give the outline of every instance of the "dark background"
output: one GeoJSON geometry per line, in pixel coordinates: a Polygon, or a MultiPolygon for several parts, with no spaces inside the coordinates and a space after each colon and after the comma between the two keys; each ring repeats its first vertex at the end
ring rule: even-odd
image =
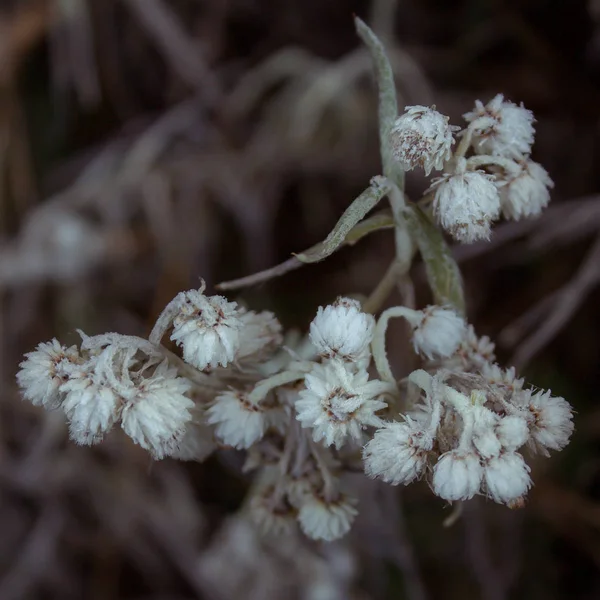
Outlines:
{"type": "MultiPolygon", "coordinates": [[[[93,450],[69,444],[60,415],[43,413],[20,400],[13,377],[22,353],[52,336],[75,343],[77,327],[91,334],[109,331],[146,335],[160,310],[178,291],[198,286],[201,276],[210,285],[272,266],[323,238],[346,206],[379,170],[376,111],[372,80],[353,29],[352,13],[370,20],[394,53],[401,104],[434,104],[456,124],[477,98],[486,101],[499,92],[535,111],[538,133],[533,158],[546,168],[556,183],[550,207],[538,221],[498,224],[491,243],[455,249],[464,271],[471,323],[497,342],[500,361],[517,365],[528,380],[567,398],[577,411],[574,439],[563,453],[533,462],[534,487],[526,507],[518,512],[483,502],[470,502],[462,519],[449,529],[441,526],[449,511],[421,482],[402,491],[405,530],[398,530],[397,504],[385,519],[393,536],[362,526],[347,543],[356,562],[350,598],[418,598],[410,582],[415,561],[430,598],[540,599],[600,597],[599,333],[600,227],[600,2],[593,0],[404,0],[375,3],[340,0],[77,0],[58,2],[6,0],[0,4],[0,315],[2,332],[0,430],[0,598],[184,599],[202,597],[279,598],[284,591],[254,592],[249,582],[242,596],[211,591],[205,575],[207,556],[215,553],[222,521],[239,508],[248,484],[226,459],[212,458],[203,465],[182,465],[168,460],[151,466],[145,453],[117,435],[93,450]]],[[[275,310],[286,326],[306,327],[317,306],[341,294],[371,291],[383,273],[394,251],[390,233],[381,233],[325,261],[233,297],[252,306],[275,310]]],[[[296,582],[284,597],[308,598],[293,560],[286,562],[281,577],[296,582]]],[[[428,185],[420,173],[409,173],[406,191],[415,199],[428,185]]],[[[419,265],[413,270],[420,304],[430,300],[419,265]]],[[[391,342],[398,370],[403,368],[403,344],[391,342]]],[[[232,558],[226,577],[241,570],[232,558]]]]}

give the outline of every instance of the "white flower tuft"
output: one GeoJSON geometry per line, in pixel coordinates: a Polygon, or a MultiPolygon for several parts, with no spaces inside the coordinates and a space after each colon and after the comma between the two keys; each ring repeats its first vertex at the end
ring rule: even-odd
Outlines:
{"type": "Polygon", "coordinates": [[[473,497],[479,490],[483,474],[483,468],[480,463],[479,457],[473,452],[464,452],[460,450],[453,450],[442,455],[434,467],[432,484],[434,493],[447,501],[454,501],[467,500],[473,497]]]}
{"type": "Polygon", "coordinates": [[[240,346],[240,332],[244,326],[236,302],[229,302],[222,296],[205,296],[201,290],[190,290],[179,294],[176,301],[180,309],[173,320],[173,331],[170,339],[182,347],[184,360],[200,370],[221,366],[225,367],[234,360],[240,346]]]}
{"type": "Polygon", "coordinates": [[[456,172],[447,174],[433,181],[430,191],[434,192],[433,211],[440,225],[447,231],[459,242],[468,243],[483,239],[489,239],[491,232],[491,223],[500,216],[500,199],[497,187],[493,184],[494,177],[481,171],[465,171],[466,160],[460,159],[456,172]]]}
{"type": "Polygon", "coordinates": [[[298,521],[303,532],[307,537],[317,540],[332,541],[343,537],[349,530],[358,512],[355,506],[357,500],[342,494],[335,500],[329,502],[314,493],[303,502],[298,514],[298,521]]]}
{"type": "Polygon", "coordinates": [[[535,120],[532,112],[526,109],[523,105],[519,106],[509,101],[505,101],[502,94],[498,94],[485,106],[478,99],[474,110],[463,115],[473,133],[473,147],[476,153],[492,155],[518,159],[530,154],[534,139],[535,130],[533,126],[535,120]]]}
{"type": "Polygon", "coordinates": [[[528,159],[524,159],[518,163],[518,170],[499,183],[499,187],[501,207],[505,218],[516,220],[541,214],[542,210],[550,203],[550,189],[554,188],[554,184],[547,172],[541,165],[528,159]]]}
{"type": "Polygon", "coordinates": [[[415,327],[413,334],[413,344],[416,352],[423,354],[429,359],[449,357],[455,353],[466,335],[466,322],[452,309],[433,305],[427,307],[422,311],[418,311],[419,317],[408,321],[415,327]]]}
{"type": "Polygon", "coordinates": [[[419,167],[423,168],[428,176],[433,169],[441,170],[451,154],[451,148],[454,142],[452,131],[457,128],[449,125],[449,118],[432,108],[421,106],[406,106],[404,114],[397,118],[390,133],[390,140],[394,157],[402,166],[404,170],[409,170],[419,167]]]}
{"type": "Polygon", "coordinates": [[[517,415],[507,415],[501,419],[496,428],[495,432],[503,448],[513,453],[526,443],[529,437],[529,428],[526,419],[517,415]]]}
{"type": "Polygon", "coordinates": [[[520,454],[513,452],[508,452],[489,460],[484,469],[484,476],[487,493],[487,495],[497,503],[511,504],[517,501],[525,495],[531,486],[531,480],[529,474],[530,469],[520,454]]]}
{"type": "Polygon", "coordinates": [[[337,357],[346,361],[354,361],[360,358],[367,352],[373,336],[375,321],[372,315],[362,312],[358,301],[347,298],[339,298],[334,304],[319,308],[316,316],[310,324],[310,339],[317,351],[325,357],[337,357]]]}
{"type": "Polygon", "coordinates": [[[236,356],[236,360],[252,359],[261,361],[266,358],[281,345],[283,338],[281,331],[282,328],[280,323],[272,312],[266,311],[257,313],[253,311],[242,312],[240,318],[242,325],[239,336],[239,349],[236,356]]]}
{"type": "Polygon", "coordinates": [[[212,405],[207,411],[207,423],[216,426],[215,433],[224,443],[238,449],[246,449],[262,438],[267,428],[267,421],[263,407],[249,401],[246,393],[232,389],[217,396],[212,405]]]}
{"type": "Polygon", "coordinates": [[[530,430],[531,436],[530,440],[532,448],[547,455],[547,450],[562,450],[568,443],[574,429],[572,409],[568,402],[561,397],[553,397],[550,391],[541,391],[528,396],[528,407],[530,414],[530,430]]]}
{"type": "Polygon", "coordinates": [[[40,343],[35,350],[25,355],[25,360],[19,365],[20,369],[17,375],[17,381],[24,397],[35,405],[50,409],[59,407],[65,395],[58,390],[74,371],[80,370],[81,359],[78,351],[75,346],[68,348],[60,344],[57,339],[48,342],[40,343]]]}
{"type": "Polygon", "coordinates": [[[385,482],[394,485],[402,484],[406,485],[422,475],[427,464],[428,453],[433,447],[433,437],[420,424],[407,416],[405,422],[388,422],[374,434],[373,438],[364,446],[363,455],[365,472],[369,477],[381,479],[385,482]]]}
{"type": "Polygon", "coordinates": [[[323,364],[315,364],[311,372],[305,376],[305,389],[301,391],[295,406],[298,419],[305,428],[309,427],[313,429],[313,437],[315,441],[323,441],[327,446],[334,445],[339,448],[350,439],[360,441],[363,428],[370,426],[381,426],[383,421],[374,413],[386,407],[386,403],[380,399],[381,395],[390,390],[390,385],[377,380],[369,381],[367,370],[352,371],[342,362],[333,360],[323,364]]]}

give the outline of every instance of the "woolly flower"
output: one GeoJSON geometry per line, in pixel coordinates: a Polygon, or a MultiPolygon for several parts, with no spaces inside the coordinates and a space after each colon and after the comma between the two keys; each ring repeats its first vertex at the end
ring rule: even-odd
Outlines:
{"type": "Polygon", "coordinates": [[[249,401],[246,393],[231,389],[217,396],[211,407],[207,411],[207,423],[216,426],[215,433],[224,443],[238,449],[246,449],[262,438],[267,428],[267,422],[263,407],[249,401]]]}
{"type": "Polygon", "coordinates": [[[513,453],[526,443],[529,437],[529,428],[526,419],[518,415],[507,415],[501,419],[496,428],[495,432],[503,448],[513,453]]]}
{"type": "MultiPolygon", "coordinates": [[[[495,431],[495,427],[499,419],[497,415],[483,406],[474,405],[471,410],[474,421],[473,434],[473,444],[480,456],[487,459],[500,454],[502,446],[495,431]]],[[[476,397],[476,394],[472,394],[471,398],[476,397]]],[[[485,394],[482,399],[485,401],[485,394]]]]}
{"type": "Polygon", "coordinates": [[[515,173],[511,173],[505,180],[501,182],[500,193],[501,208],[505,218],[516,220],[541,214],[542,210],[550,203],[550,189],[554,188],[554,184],[547,172],[541,165],[528,159],[518,162],[518,169],[515,173]]]}
{"type": "Polygon", "coordinates": [[[410,483],[421,475],[426,467],[428,454],[433,446],[433,436],[429,433],[418,423],[407,416],[405,422],[388,422],[374,434],[373,438],[364,446],[363,455],[365,472],[369,477],[381,479],[385,482],[394,485],[410,483]]]}
{"type": "Polygon", "coordinates": [[[40,343],[35,350],[25,355],[25,360],[19,365],[20,369],[17,375],[17,382],[25,398],[37,406],[42,406],[48,409],[57,408],[61,404],[63,397],[59,390],[61,384],[65,382],[73,371],[79,369],[80,358],[78,350],[75,346],[68,348],[60,344],[57,339],[48,342],[40,343]]]}
{"type": "Polygon", "coordinates": [[[154,373],[122,393],[124,403],[121,415],[121,426],[125,433],[136,443],[151,453],[155,459],[161,459],[173,453],[184,436],[187,424],[191,419],[191,411],[194,405],[193,401],[185,395],[192,386],[188,380],[177,376],[177,370],[168,366],[166,361],[157,367],[154,373]]]}
{"type": "Polygon", "coordinates": [[[262,360],[279,347],[283,341],[283,337],[281,333],[282,328],[280,323],[272,312],[266,311],[257,313],[253,311],[248,311],[241,314],[240,319],[242,326],[239,336],[239,348],[235,359],[241,360],[251,358],[258,360],[262,360]]]}
{"type": "Polygon", "coordinates": [[[204,413],[198,406],[194,406],[190,411],[191,419],[186,425],[185,432],[174,451],[169,455],[173,458],[184,461],[193,461],[202,462],[216,449],[216,445],[212,430],[206,423],[204,413]]]}
{"type": "Polygon", "coordinates": [[[488,496],[496,502],[499,503],[511,504],[516,502],[525,495],[531,486],[531,480],[529,476],[530,469],[525,462],[520,454],[513,452],[508,452],[489,460],[484,469],[484,479],[488,496]]]}
{"type": "Polygon", "coordinates": [[[495,345],[488,336],[484,336],[478,337],[472,325],[468,325],[465,338],[460,345],[457,351],[457,357],[461,360],[464,371],[480,371],[495,360],[495,345]]]}
{"type": "Polygon", "coordinates": [[[358,301],[347,298],[339,298],[334,304],[319,308],[316,316],[310,324],[310,339],[317,351],[325,357],[338,357],[343,360],[353,361],[361,357],[367,352],[372,339],[375,322],[374,317],[361,311],[361,307],[358,301]]]}
{"type": "Polygon", "coordinates": [[[432,108],[421,106],[407,106],[404,113],[395,121],[390,134],[390,140],[394,157],[402,166],[404,170],[409,170],[419,167],[423,168],[428,176],[433,169],[439,170],[443,168],[444,162],[450,158],[451,150],[454,140],[452,132],[455,128],[448,124],[449,118],[432,108]]]}
{"type": "Polygon", "coordinates": [[[511,395],[519,392],[523,389],[524,379],[517,377],[515,367],[504,369],[497,364],[483,363],[481,370],[481,374],[488,383],[495,388],[499,388],[510,396],[511,395]]]}
{"type": "Polygon", "coordinates": [[[356,499],[341,494],[337,499],[329,502],[315,494],[311,494],[302,505],[298,514],[298,521],[303,532],[307,537],[317,540],[331,541],[341,538],[350,530],[352,523],[358,512],[355,507],[356,499]]]}
{"type": "Polygon", "coordinates": [[[470,124],[469,128],[474,132],[473,141],[473,148],[477,154],[487,154],[517,159],[530,154],[534,139],[535,130],[533,124],[535,120],[532,112],[526,109],[523,105],[519,106],[509,101],[505,101],[502,94],[498,94],[485,106],[478,99],[474,110],[463,115],[466,121],[470,124]]]}
{"type": "Polygon", "coordinates": [[[491,232],[491,223],[500,215],[500,199],[498,191],[493,182],[494,177],[481,171],[465,171],[465,159],[461,159],[454,174],[448,173],[434,181],[429,190],[434,192],[433,211],[440,225],[458,241],[465,243],[470,243],[482,239],[489,239],[491,232]]]}
{"type": "Polygon", "coordinates": [[[381,395],[390,390],[390,385],[377,380],[369,381],[367,370],[352,372],[345,364],[338,361],[331,361],[324,364],[315,364],[312,371],[305,376],[305,389],[301,391],[295,406],[298,419],[305,428],[309,427],[313,428],[313,437],[315,441],[323,441],[327,446],[334,445],[339,449],[349,438],[360,442],[362,429],[368,426],[381,426],[382,420],[374,414],[385,407],[386,403],[380,399],[381,395]]]}
{"type": "Polygon", "coordinates": [[[429,359],[449,357],[455,353],[466,334],[466,322],[454,310],[438,306],[429,306],[422,311],[416,311],[418,316],[410,322],[415,328],[413,334],[413,344],[416,352],[423,354],[429,359]]]}
{"type": "Polygon", "coordinates": [[[562,450],[568,443],[574,428],[572,410],[568,402],[561,397],[552,397],[550,391],[541,391],[528,396],[528,407],[531,421],[530,425],[531,443],[533,448],[547,455],[547,449],[554,450],[562,450]]]}
{"type": "Polygon", "coordinates": [[[464,452],[460,450],[453,450],[442,455],[434,467],[433,476],[433,490],[436,495],[448,501],[454,501],[467,500],[473,497],[479,490],[483,474],[483,470],[478,456],[472,452],[464,452]]]}
{"type": "Polygon", "coordinates": [[[201,290],[190,290],[179,294],[177,299],[179,303],[179,310],[173,321],[173,331],[170,338],[183,348],[183,354],[184,360],[200,370],[210,367],[226,366],[233,361],[240,346],[240,332],[243,326],[240,313],[235,302],[229,302],[222,296],[205,296],[201,290]]]}

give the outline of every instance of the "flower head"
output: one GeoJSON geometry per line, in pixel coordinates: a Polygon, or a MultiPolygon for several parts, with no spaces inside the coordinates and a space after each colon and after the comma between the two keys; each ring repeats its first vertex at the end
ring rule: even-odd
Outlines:
{"type": "Polygon", "coordinates": [[[270,354],[280,346],[283,340],[281,332],[282,327],[280,323],[272,312],[264,311],[258,313],[253,311],[241,312],[240,320],[243,324],[239,334],[239,348],[237,352],[236,359],[242,361],[246,359],[264,360],[270,354]]]}
{"type": "Polygon", "coordinates": [[[177,446],[170,456],[173,458],[184,461],[193,461],[202,462],[217,448],[214,438],[212,430],[206,423],[204,412],[196,405],[190,409],[191,419],[186,425],[184,434],[177,446]]]}
{"type": "Polygon", "coordinates": [[[341,494],[334,500],[328,501],[315,493],[306,498],[298,513],[298,520],[303,533],[311,539],[329,541],[341,538],[348,532],[358,512],[355,507],[356,499],[341,494]]]}
{"type": "Polygon", "coordinates": [[[451,501],[467,500],[473,497],[479,490],[483,474],[483,470],[478,456],[473,452],[467,452],[459,450],[453,450],[442,455],[434,467],[433,476],[433,490],[435,494],[446,500],[451,501]]]}
{"type": "Polygon", "coordinates": [[[419,312],[421,318],[412,322],[414,327],[413,342],[416,351],[430,359],[437,358],[447,358],[455,353],[466,334],[466,322],[453,309],[437,306],[430,306],[419,312]]]}
{"type": "Polygon", "coordinates": [[[484,469],[484,479],[487,495],[496,502],[508,504],[512,503],[523,497],[527,492],[531,486],[531,480],[529,474],[530,469],[525,462],[520,454],[513,452],[507,452],[488,461],[484,469]]]}
{"type": "Polygon", "coordinates": [[[495,431],[499,441],[504,449],[510,452],[514,452],[526,443],[529,437],[529,429],[527,421],[523,416],[516,415],[507,415],[500,419],[495,431]]]}
{"type": "Polygon", "coordinates": [[[481,171],[466,171],[463,158],[454,174],[446,174],[434,181],[430,189],[434,192],[433,211],[440,225],[458,241],[465,243],[470,243],[482,239],[489,239],[491,231],[491,223],[500,215],[500,200],[498,191],[493,182],[493,177],[481,171]]]}
{"type": "Polygon", "coordinates": [[[379,426],[383,423],[375,413],[385,407],[386,403],[381,399],[381,395],[390,389],[389,385],[377,380],[369,381],[367,370],[352,371],[343,363],[334,360],[324,364],[315,364],[312,371],[305,376],[305,389],[300,392],[296,405],[297,418],[304,427],[312,427],[314,441],[323,441],[327,446],[334,445],[339,449],[349,438],[360,442],[362,429],[368,426],[379,426]]]}
{"type": "Polygon", "coordinates": [[[451,154],[451,148],[454,142],[453,129],[457,129],[448,124],[449,118],[432,108],[421,106],[407,106],[404,113],[396,120],[390,134],[393,155],[402,166],[404,170],[409,170],[419,167],[423,168],[428,176],[433,169],[441,170],[451,154]]]}
{"type": "Polygon", "coordinates": [[[310,326],[310,339],[319,353],[327,357],[337,357],[343,360],[352,361],[359,359],[367,352],[373,336],[375,321],[372,315],[362,312],[358,301],[347,298],[339,298],[335,303],[324,308],[320,307],[310,326]]]}
{"type": "Polygon", "coordinates": [[[474,110],[463,115],[473,133],[473,149],[479,154],[487,154],[518,159],[529,154],[534,141],[535,130],[533,124],[535,120],[532,112],[526,109],[523,105],[519,106],[509,101],[505,101],[502,94],[498,94],[485,106],[478,99],[474,110]]]}

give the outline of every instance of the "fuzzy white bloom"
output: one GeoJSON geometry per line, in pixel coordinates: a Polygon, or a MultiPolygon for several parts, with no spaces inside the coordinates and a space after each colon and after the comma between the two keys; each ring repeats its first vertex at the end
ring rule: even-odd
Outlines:
{"type": "Polygon", "coordinates": [[[503,448],[513,453],[526,443],[529,437],[529,428],[526,419],[518,415],[507,415],[500,420],[495,430],[497,436],[503,448]]]}
{"type": "Polygon", "coordinates": [[[171,339],[183,348],[183,354],[184,360],[200,370],[221,366],[225,367],[234,360],[240,345],[240,333],[244,325],[239,311],[235,302],[229,302],[222,296],[205,296],[201,290],[190,290],[179,294],[176,300],[179,306],[179,311],[173,320],[173,328],[171,339]]]}
{"type": "Polygon", "coordinates": [[[526,109],[523,105],[519,106],[509,101],[505,101],[502,94],[498,94],[485,106],[478,99],[474,110],[463,115],[473,133],[473,148],[477,154],[487,154],[517,159],[530,154],[534,139],[535,130],[533,124],[535,120],[532,112],[526,109]]]}
{"type": "MultiPolygon", "coordinates": [[[[472,442],[480,456],[484,458],[490,458],[500,454],[502,446],[495,431],[495,427],[499,420],[498,416],[490,410],[481,405],[475,405],[472,409],[472,414],[474,418],[473,435],[472,442]]],[[[484,393],[481,400],[485,401],[484,393]]],[[[475,397],[472,393],[471,398],[475,397]]]]}
{"type": "Polygon", "coordinates": [[[215,450],[217,446],[215,442],[212,430],[206,423],[204,412],[196,405],[190,410],[191,420],[187,423],[184,434],[177,446],[170,456],[178,460],[202,462],[215,450]]]}
{"type": "Polygon", "coordinates": [[[453,130],[458,128],[449,125],[449,118],[432,108],[421,106],[407,106],[404,113],[396,119],[390,134],[390,140],[394,157],[402,166],[404,170],[409,170],[419,167],[423,168],[428,176],[433,169],[441,170],[444,166],[444,162],[450,158],[452,146],[454,142],[453,130]]]}
{"type": "Polygon", "coordinates": [[[530,413],[530,440],[532,448],[547,455],[547,450],[562,450],[568,443],[574,429],[572,409],[568,402],[563,397],[553,397],[550,391],[541,391],[529,396],[527,406],[530,413]]]}
{"type": "Polygon", "coordinates": [[[427,465],[428,452],[433,448],[433,436],[421,424],[407,416],[405,422],[392,421],[385,423],[383,427],[377,431],[373,437],[365,446],[363,450],[363,457],[365,468],[365,472],[369,477],[378,478],[393,485],[397,485],[401,483],[405,485],[416,479],[422,475],[427,465]]]}
{"type": "Polygon", "coordinates": [[[298,512],[298,521],[303,532],[307,537],[317,540],[332,541],[343,537],[350,529],[353,521],[358,513],[355,499],[342,494],[335,500],[329,502],[313,493],[304,503],[298,512]]]}
{"type": "Polygon", "coordinates": [[[263,437],[268,425],[263,407],[249,401],[247,394],[233,389],[224,392],[217,396],[212,405],[207,411],[207,423],[216,426],[215,430],[216,436],[226,444],[238,449],[247,449],[263,437]]]}
{"type": "Polygon", "coordinates": [[[283,337],[281,332],[282,328],[280,323],[272,312],[264,311],[257,313],[253,311],[248,311],[241,314],[240,319],[242,323],[242,327],[239,334],[239,348],[235,359],[240,360],[251,358],[258,360],[263,360],[281,345],[283,337]]]}
{"type": "Polygon", "coordinates": [[[429,359],[449,357],[455,353],[466,335],[466,322],[453,309],[432,305],[421,311],[415,311],[418,315],[413,319],[408,319],[414,327],[413,338],[413,344],[416,352],[424,355],[429,359]]]}
{"type": "Polygon", "coordinates": [[[468,243],[483,239],[489,239],[491,232],[491,223],[500,216],[500,197],[496,186],[493,182],[494,177],[481,171],[465,171],[466,162],[463,158],[459,160],[455,174],[448,173],[433,181],[430,191],[434,192],[433,210],[439,224],[459,242],[468,243]]]}
{"type": "Polygon", "coordinates": [[[473,452],[464,452],[460,450],[453,450],[442,455],[434,467],[432,484],[434,493],[445,500],[452,501],[468,500],[474,496],[479,490],[483,474],[483,468],[480,463],[479,457],[473,452]]]}
{"type": "Polygon", "coordinates": [[[497,503],[511,504],[517,501],[525,495],[531,486],[531,480],[529,474],[530,469],[520,454],[513,452],[508,452],[489,460],[484,469],[484,477],[487,495],[497,503]]]}
{"type": "Polygon", "coordinates": [[[515,367],[504,369],[497,364],[486,362],[481,366],[481,374],[489,384],[493,387],[501,390],[509,396],[519,392],[523,389],[524,379],[517,377],[515,367]]]}
{"type": "Polygon", "coordinates": [[[499,189],[500,195],[501,208],[505,218],[516,220],[539,215],[550,202],[550,189],[554,188],[554,184],[547,172],[541,165],[528,159],[524,159],[518,163],[518,170],[502,181],[499,189]]]}
{"type": "Polygon", "coordinates": [[[60,344],[57,339],[48,342],[40,343],[35,350],[25,355],[25,360],[19,365],[20,369],[17,375],[17,381],[24,397],[35,405],[50,409],[59,407],[64,396],[59,390],[60,386],[70,377],[74,370],[78,372],[81,361],[78,350],[75,346],[68,348],[60,344]]]}
{"type": "Polygon", "coordinates": [[[130,386],[126,392],[122,392],[124,403],[121,414],[121,426],[125,433],[136,443],[151,453],[155,459],[161,459],[172,454],[185,434],[186,427],[191,418],[191,411],[194,406],[193,401],[185,395],[192,386],[188,380],[177,376],[177,370],[168,366],[166,361],[159,365],[151,376],[141,380],[135,385],[130,386]]]}
{"type": "MultiPolygon", "coordinates": [[[[484,336],[478,337],[472,325],[468,325],[466,335],[457,352],[457,357],[461,360],[464,371],[480,371],[490,364],[494,362],[496,358],[495,353],[495,345],[488,336],[484,336]]],[[[493,374],[498,374],[495,370],[493,374]]]]}
{"type": "Polygon", "coordinates": [[[339,298],[334,304],[319,308],[316,316],[311,323],[309,333],[311,341],[318,352],[322,355],[328,357],[337,357],[346,361],[353,361],[362,357],[368,350],[373,334],[375,320],[372,315],[362,312],[360,302],[349,298],[339,298]]]}
{"type": "Polygon", "coordinates": [[[323,441],[327,446],[335,445],[337,449],[350,439],[360,442],[362,429],[368,426],[381,426],[383,421],[374,413],[386,407],[386,403],[380,399],[382,394],[391,390],[390,385],[378,380],[369,381],[367,370],[352,371],[343,363],[335,359],[324,364],[315,364],[312,370],[305,377],[305,389],[301,391],[295,406],[298,419],[305,428],[309,427],[313,429],[313,437],[315,441],[323,441]]]}

